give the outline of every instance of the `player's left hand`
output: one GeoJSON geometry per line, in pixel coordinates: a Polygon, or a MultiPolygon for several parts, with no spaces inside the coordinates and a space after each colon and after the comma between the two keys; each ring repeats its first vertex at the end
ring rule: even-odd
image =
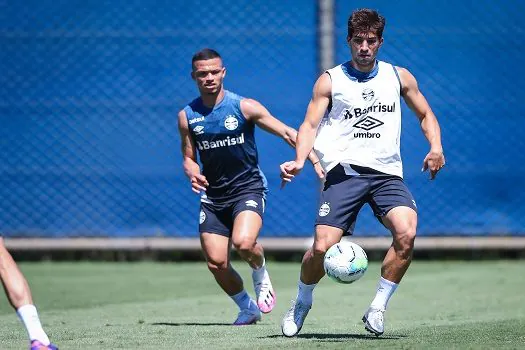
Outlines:
{"type": "Polygon", "coordinates": [[[434,180],[437,174],[445,165],[445,157],[443,152],[439,151],[431,150],[426,156],[423,162],[422,172],[428,169],[430,173],[430,180],[434,180]]]}

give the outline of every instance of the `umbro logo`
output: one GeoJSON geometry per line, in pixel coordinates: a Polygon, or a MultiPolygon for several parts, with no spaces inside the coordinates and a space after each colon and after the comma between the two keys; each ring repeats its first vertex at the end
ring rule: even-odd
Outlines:
{"type": "Polygon", "coordinates": [[[379,120],[369,116],[366,117],[355,124],[353,125],[354,127],[368,131],[378,127],[384,124],[383,122],[379,120]]]}
{"type": "Polygon", "coordinates": [[[372,133],[368,131],[380,126],[384,124],[383,122],[379,120],[369,116],[366,117],[355,124],[353,126],[357,128],[364,130],[368,132],[355,132],[354,135],[355,138],[380,138],[381,134],[377,132],[376,133],[372,132],[372,133]]]}
{"type": "Polygon", "coordinates": [[[200,125],[196,127],[193,130],[193,132],[196,134],[194,135],[199,135],[204,133],[204,126],[200,125]]]}
{"type": "Polygon", "coordinates": [[[256,208],[258,207],[258,203],[256,201],[252,200],[249,200],[245,202],[246,206],[247,206],[251,207],[256,208]]]}

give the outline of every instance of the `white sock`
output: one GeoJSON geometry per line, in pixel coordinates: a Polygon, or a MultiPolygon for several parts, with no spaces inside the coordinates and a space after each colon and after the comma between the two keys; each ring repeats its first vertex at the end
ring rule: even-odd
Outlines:
{"type": "Polygon", "coordinates": [[[398,286],[398,284],[387,280],[381,277],[378,283],[376,295],[372,302],[370,306],[376,309],[386,310],[387,305],[392,295],[398,286]]]}
{"type": "Polygon", "coordinates": [[[238,306],[241,310],[253,308],[251,307],[255,306],[256,308],[256,305],[252,300],[246,291],[246,290],[243,289],[242,291],[234,295],[230,296],[232,299],[238,306]]]}
{"type": "Polygon", "coordinates": [[[262,266],[256,269],[253,269],[252,276],[253,280],[256,281],[260,281],[264,278],[266,271],[266,269],[265,260],[263,256],[263,261],[262,266]]]}
{"type": "Polygon", "coordinates": [[[316,285],[317,284],[311,284],[309,285],[305,284],[300,280],[299,279],[298,285],[298,289],[297,300],[301,300],[302,304],[312,305],[313,301],[313,291],[316,285]]]}
{"type": "Polygon", "coordinates": [[[38,315],[36,307],[33,305],[29,304],[21,307],[17,309],[17,313],[24,325],[28,333],[30,341],[35,340],[39,341],[45,345],[49,345],[50,341],[47,335],[43,329],[40,321],[38,315]]]}

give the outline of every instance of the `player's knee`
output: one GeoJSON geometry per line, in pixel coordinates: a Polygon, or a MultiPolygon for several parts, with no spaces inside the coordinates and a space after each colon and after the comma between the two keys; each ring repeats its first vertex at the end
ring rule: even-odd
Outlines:
{"type": "Polygon", "coordinates": [[[408,259],[412,254],[415,239],[416,235],[416,229],[415,225],[407,225],[400,230],[396,232],[394,246],[395,244],[397,254],[404,258],[408,259]]]}
{"type": "Polygon", "coordinates": [[[314,258],[324,258],[324,256],[326,252],[330,247],[326,242],[314,242],[314,244],[312,250],[312,254],[314,258]]]}
{"type": "Polygon", "coordinates": [[[0,254],[8,254],[7,249],[5,246],[4,240],[1,236],[0,239],[0,254]]]}
{"type": "Polygon", "coordinates": [[[227,270],[229,268],[227,259],[208,259],[207,264],[209,270],[213,273],[220,273],[227,270]]]}
{"type": "Polygon", "coordinates": [[[234,239],[232,243],[234,247],[239,253],[247,253],[252,251],[256,245],[256,240],[252,238],[244,237],[236,239],[234,239]]]}

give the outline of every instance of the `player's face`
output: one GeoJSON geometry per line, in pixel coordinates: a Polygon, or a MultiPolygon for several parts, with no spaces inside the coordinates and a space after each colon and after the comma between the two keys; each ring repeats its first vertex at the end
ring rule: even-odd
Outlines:
{"type": "Polygon", "coordinates": [[[358,67],[368,68],[372,67],[375,63],[376,57],[379,49],[383,42],[383,38],[378,38],[376,34],[372,32],[366,33],[358,33],[354,34],[351,38],[347,38],[349,45],[351,49],[352,60],[356,63],[358,67]]]}
{"type": "Polygon", "coordinates": [[[223,80],[225,76],[226,70],[223,66],[221,58],[212,58],[214,59],[194,61],[193,65],[192,78],[196,81],[199,91],[203,94],[217,94],[222,88],[223,80]]]}

